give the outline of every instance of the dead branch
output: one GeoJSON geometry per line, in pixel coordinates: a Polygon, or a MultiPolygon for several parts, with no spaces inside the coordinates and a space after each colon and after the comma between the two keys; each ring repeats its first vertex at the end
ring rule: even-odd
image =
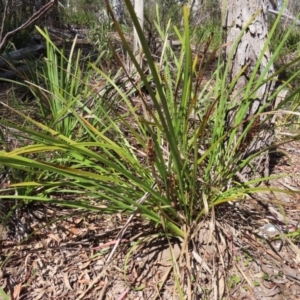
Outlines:
{"type": "MultiPolygon", "coordinates": [[[[0,42],[2,39],[4,28],[5,23],[7,16],[8,8],[9,0],[7,0],[5,4],[5,6],[3,16],[1,29],[0,36],[0,42]]],[[[1,46],[0,49],[1,51],[1,46]]]]}
{"type": "MultiPolygon", "coordinates": [[[[286,14],[282,14],[281,17],[281,18],[285,18],[294,22],[294,21],[296,18],[292,16],[290,16],[286,14]]],[[[271,9],[269,9],[268,12],[275,15],[279,15],[279,12],[271,9]]],[[[298,21],[296,21],[295,24],[296,26],[300,26],[300,22],[298,21]]]]}
{"type": "MultiPolygon", "coordinates": [[[[14,30],[7,33],[1,41],[0,44],[0,53],[2,49],[11,37],[12,37],[21,31],[25,29],[31,25],[38,20],[54,6],[57,2],[57,0],[51,0],[46,4],[39,10],[35,13],[23,24],[14,30]]],[[[4,20],[6,16],[4,12],[4,20]]],[[[3,25],[2,23],[2,29],[0,30],[3,30],[3,25]]],[[[6,5],[8,2],[7,0],[6,5]]],[[[2,35],[0,36],[1,38],[2,36],[2,35]]]]}

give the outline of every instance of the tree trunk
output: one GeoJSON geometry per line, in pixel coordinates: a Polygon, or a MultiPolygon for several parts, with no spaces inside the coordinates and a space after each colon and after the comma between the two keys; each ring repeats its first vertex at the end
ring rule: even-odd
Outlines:
{"type": "MultiPolygon", "coordinates": [[[[135,0],[134,2],[134,6],[135,12],[140,24],[140,25],[143,30],[144,22],[144,0],[135,0]]],[[[134,32],[133,51],[134,55],[136,55],[138,62],[142,63],[141,62],[141,53],[142,49],[141,44],[136,30],[134,27],[134,32]]]]}
{"type": "Polygon", "coordinates": [[[123,21],[123,5],[124,5],[121,0],[113,0],[112,3],[113,10],[116,18],[119,23],[122,23],[123,21]]]}
{"type": "Polygon", "coordinates": [[[191,3],[191,13],[192,19],[193,21],[200,17],[200,13],[201,5],[203,4],[203,0],[193,0],[191,3]]]}
{"type": "MultiPolygon", "coordinates": [[[[231,98],[236,104],[243,99],[244,92],[240,93],[247,85],[263,48],[266,42],[268,33],[267,20],[268,6],[269,0],[222,0],[222,19],[224,34],[224,43],[226,46],[223,53],[225,62],[228,62],[230,54],[234,45],[242,31],[253,16],[258,13],[258,14],[245,31],[235,50],[232,61],[228,77],[229,83],[234,80],[245,66],[248,66],[236,83],[231,98]]],[[[272,124],[273,120],[264,116],[259,116],[254,122],[245,138],[245,143],[241,152],[241,161],[252,155],[271,145],[274,138],[274,132],[272,124]]],[[[269,172],[269,153],[266,151],[250,162],[240,173],[240,177],[246,180],[259,176],[268,176],[269,172]]],[[[253,97],[249,110],[245,116],[245,120],[249,120],[251,116],[257,113],[261,110],[262,106],[269,102],[268,98],[274,89],[274,83],[270,81],[262,85],[253,97]]],[[[258,77],[264,71],[270,58],[270,53],[268,49],[266,49],[257,74],[258,77]]],[[[229,127],[235,125],[235,111],[229,112],[226,120],[229,127]]],[[[275,72],[272,65],[265,76],[268,77],[275,72]]],[[[240,128],[240,133],[250,123],[246,121],[240,128]]]]}

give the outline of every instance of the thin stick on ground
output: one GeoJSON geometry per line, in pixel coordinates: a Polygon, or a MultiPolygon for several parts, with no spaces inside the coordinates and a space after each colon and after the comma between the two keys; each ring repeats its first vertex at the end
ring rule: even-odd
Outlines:
{"type": "MultiPolygon", "coordinates": [[[[126,223],[122,229],[118,234],[117,236],[117,240],[109,256],[106,261],[106,264],[109,263],[116,250],[124,235],[131,221],[136,214],[138,210],[138,208],[136,208],[134,212],[131,214],[126,223]]],[[[137,202],[138,204],[142,204],[150,195],[149,191],[148,193],[147,191],[137,202]]],[[[156,185],[156,183],[154,183],[151,188],[154,189],[156,185]]]]}

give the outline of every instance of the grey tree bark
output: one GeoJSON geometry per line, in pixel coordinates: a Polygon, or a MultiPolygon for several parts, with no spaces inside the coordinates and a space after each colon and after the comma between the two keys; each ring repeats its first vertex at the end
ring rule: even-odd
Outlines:
{"type": "Polygon", "coordinates": [[[121,0],[113,0],[112,3],[113,10],[116,18],[119,23],[122,23],[122,19],[124,14],[123,9],[124,9],[123,6],[124,5],[121,0]]]}
{"type": "MultiPolygon", "coordinates": [[[[266,42],[268,33],[267,22],[267,17],[269,0],[222,0],[222,19],[224,34],[224,43],[226,46],[223,53],[225,61],[228,61],[232,47],[237,40],[243,29],[254,15],[258,14],[245,31],[234,53],[229,75],[229,83],[234,80],[245,66],[247,66],[246,70],[238,79],[230,99],[236,103],[242,100],[243,93],[240,93],[248,83],[253,70],[266,42]]],[[[271,145],[274,139],[274,132],[272,122],[274,121],[264,115],[256,118],[248,134],[246,135],[240,159],[243,160],[263,149],[271,145]]],[[[254,177],[261,176],[268,176],[269,172],[269,153],[265,152],[257,157],[240,172],[241,178],[248,180],[254,177]]],[[[245,116],[245,120],[249,120],[251,116],[259,112],[262,106],[269,102],[268,98],[274,89],[274,82],[270,81],[259,88],[252,100],[249,110],[245,116]]],[[[271,55],[268,48],[264,54],[257,75],[258,77],[266,68],[271,55]]],[[[228,113],[227,122],[229,127],[234,124],[235,113],[234,110],[228,113]]],[[[272,65],[267,71],[266,77],[269,77],[275,71],[272,65]]],[[[249,123],[247,121],[240,128],[241,132],[249,123]]],[[[267,107],[270,111],[270,106],[271,104],[267,107]]]]}
{"type": "Polygon", "coordinates": [[[201,5],[203,4],[203,0],[193,0],[191,3],[191,8],[190,6],[191,12],[193,19],[195,19],[199,16],[201,5]]]}
{"type": "MultiPolygon", "coordinates": [[[[140,64],[141,66],[142,62],[142,48],[141,43],[136,29],[134,26],[133,50],[133,52],[136,57],[137,60],[140,64]]],[[[143,30],[144,26],[144,0],[135,0],[134,3],[134,9],[140,25],[143,30]]],[[[132,74],[135,70],[135,68],[132,64],[130,67],[132,74]]]]}

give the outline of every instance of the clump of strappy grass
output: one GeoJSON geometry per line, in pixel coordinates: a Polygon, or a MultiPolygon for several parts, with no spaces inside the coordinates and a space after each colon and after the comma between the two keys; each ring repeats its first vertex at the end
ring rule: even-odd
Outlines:
{"type": "MultiPolygon", "coordinates": [[[[9,189],[17,191],[24,187],[31,187],[31,195],[17,194],[15,199],[45,202],[109,214],[120,212],[133,214],[137,209],[142,218],[151,222],[163,235],[179,237],[187,245],[196,238],[193,233],[199,230],[199,223],[219,205],[244,199],[246,194],[271,190],[253,186],[269,178],[262,178],[240,183],[235,175],[266,148],[242,161],[238,159],[240,151],[245,147],[245,138],[235,139],[245,121],[243,117],[259,87],[274,78],[257,77],[253,73],[249,85],[245,88],[243,101],[238,104],[235,123],[230,129],[226,125],[226,114],[231,105],[231,93],[235,84],[227,82],[230,62],[224,67],[220,60],[215,71],[208,80],[204,81],[205,70],[215,57],[217,50],[208,51],[210,44],[209,39],[205,45],[205,60],[192,52],[188,19],[188,9],[184,7],[184,30],[171,29],[171,22],[167,25],[166,30],[162,30],[158,11],[156,27],[163,41],[162,50],[158,61],[154,60],[129,0],[126,4],[140,38],[147,64],[147,72],[140,66],[125,39],[119,23],[115,22],[115,26],[128,52],[136,71],[132,77],[123,66],[123,71],[127,76],[125,82],[111,76],[96,66],[90,65],[109,89],[110,93],[94,94],[92,89],[88,90],[88,82],[80,79],[79,72],[59,63],[51,51],[52,47],[50,39],[48,45],[49,66],[43,76],[47,79],[48,87],[40,87],[41,94],[47,94],[53,116],[52,122],[38,122],[19,111],[14,111],[30,125],[23,127],[8,120],[0,120],[1,124],[27,134],[33,144],[8,151],[0,151],[0,162],[10,168],[23,170],[35,174],[34,180],[11,184],[9,189]],[[168,39],[171,32],[175,34],[181,45],[180,54],[176,53],[168,39]],[[93,108],[83,105],[86,96],[99,97],[99,101],[93,108]],[[62,200],[66,194],[75,200],[62,200]],[[85,135],[73,134],[77,129],[85,135]],[[39,159],[34,159],[31,155],[37,155],[39,159]],[[77,93],[79,87],[84,93],[77,93]]],[[[256,138],[252,130],[259,113],[247,121],[250,126],[244,126],[240,136],[256,138]]],[[[284,39],[272,57],[273,62],[283,45],[284,39]]],[[[2,202],[11,196],[1,195],[2,202]]],[[[115,58],[122,64],[122,59],[115,54],[115,58]]],[[[275,98],[277,92],[270,96],[270,100],[275,98]]]]}

